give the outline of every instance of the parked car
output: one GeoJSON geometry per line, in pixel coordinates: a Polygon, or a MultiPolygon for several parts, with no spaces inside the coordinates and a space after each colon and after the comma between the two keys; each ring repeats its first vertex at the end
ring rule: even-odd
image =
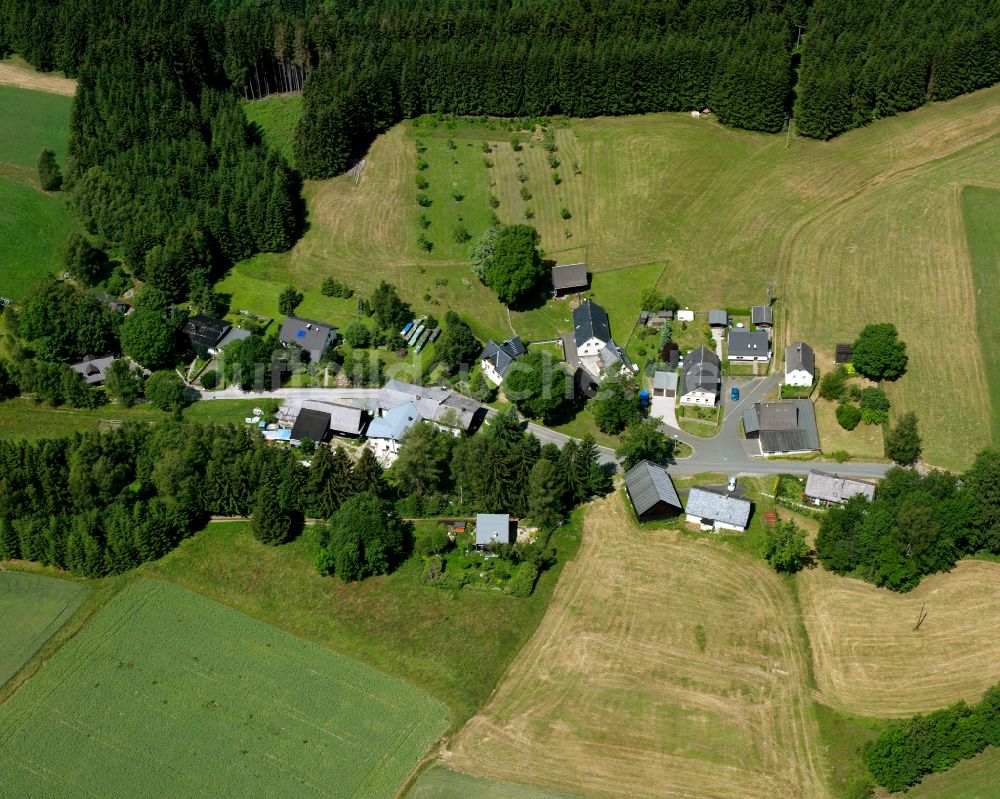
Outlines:
{"type": "Polygon", "coordinates": [[[737,480],[736,476],[731,476],[728,481],[727,486],[727,491],[732,492],[736,490],[737,480]]]}
{"type": "Polygon", "coordinates": [[[731,388],[731,401],[738,401],[740,397],[740,392],[739,388],[735,386],[731,388]]]}

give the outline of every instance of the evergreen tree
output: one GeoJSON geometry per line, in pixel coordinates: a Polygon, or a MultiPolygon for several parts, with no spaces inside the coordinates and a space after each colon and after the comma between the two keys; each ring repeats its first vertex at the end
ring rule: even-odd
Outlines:
{"type": "Polygon", "coordinates": [[[51,192],[59,190],[62,186],[63,180],[61,172],[55,157],[55,153],[51,149],[45,148],[40,153],[37,166],[38,170],[39,181],[43,190],[51,192]]]}
{"type": "Polygon", "coordinates": [[[543,529],[551,529],[562,519],[561,489],[555,468],[550,460],[541,459],[534,464],[531,470],[529,482],[528,515],[543,529]]]}
{"type": "Polygon", "coordinates": [[[919,435],[916,413],[909,412],[900,417],[898,424],[885,436],[885,452],[887,457],[899,464],[908,465],[915,463],[919,460],[922,449],[922,443],[919,435]]]}
{"type": "Polygon", "coordinates": [[[291,519],[287,511],[282,508],[270,490],[262,488],[258,493],[253,506],[250,521],[251,530],[254,536],[263,543],[271,545],[276,545],[284,543],[289,540],[292,528],[291,519]]]}

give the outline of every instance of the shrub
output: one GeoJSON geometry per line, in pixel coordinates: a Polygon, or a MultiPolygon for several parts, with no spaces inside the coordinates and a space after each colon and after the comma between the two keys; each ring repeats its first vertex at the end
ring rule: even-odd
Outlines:
{"type": "Polygon", "coordinates": [[[482,144],[481,149],[484,154],[492,153],[492,148],[489,142],[485,141],[482,144]]]}
{"type": "Polygon", "coordinates": [[[490,158],[484,157],[482,160],[485,167],[489,169],[493,168],[494,162],[490,158]]]}
{"type": "Polygon", "coordinates": [[[60,169],[56,161],[55,154],[53,150],[45,148],[41,151],[38,161],[37,166],[40,184],[44,191],[57,191],[61,188],[63,180],[60,169]]]}
{"type": "Polygon", "coordinates": [[[637,354],[641,357],[643,357],[647,354],[647,350],[644,346],[640,346],[637,350],[637,354]]]}
{"type": "Polygon", "coordinates": [[[558,172],[553,172],[551,177],[555,185],[560,185],[562,181],[560,176],[558,172]]]}
{"type": "Polygon", "coordinates": [[[416,200],[417,204],[423,207],[428,207],[433,203],[430,197],[424,193],[421,192],[416,195],[416,200]]]}
{"type": "Polygon", "coordinates": [[[522,171],[518,173],[517,178],[519,182],[524,183],[528,181],[528,175],[522,171]]]}
{"type": "Polygon", "coordinates": [[[352,297],[355,290],[333,277],[326,277],[321,284],[321,293],[325,296],[342,298],[347,299],[352,297]]]}
{"type": "Polygon", "coordinates": [[[500,201],[498,197],[491,193],[488,197],[488,203],[491,208],[495,209],[500,206],[500,201]]]}
{"type": "Polygon", "coordinates": [[[419,171],[423,171],[429,168],[429,163],[424,159],[419,156],[416,160],[416,169],[419,171]]]}
{"type": "Polygon", "coordinates": [[[568,208],[562,207],[560,211],[560,215],[563,220],[569,220],[572,215],[568,208]]]}
{"type": "Polygon", "coordinates": [[[453,199],[457,202],[462,202],[464,199],[464,194],[457,190],[454,190],[451,195],[453,199]]]}
{"type": "Polygon", "coordinates": [[[351,347],[355,349],[363,349],[369,347],[371,343],[371,331],[367,325],[359,321],[353,321],[346,329],[344,333],[345,342],[351,347]]]}
{"type": "Polygon", "coordinates": [[[523,185],[520,190],[520,195],[522,200],[527,201],[533,198],[529,190],[523,185]]]}
{"type": "Polygon", "coordinates": [[[518,152],[522,150],[522,147],[520,141],[517,137],[512,137],[510,141],[511,146],[514,151],[518,152]]]}
{"type": "Polygon", "coordinates": [[[819,394],[821,398],[832,401],[840,401],[846,396],[848,376],[843,366],[839,366],[824,375],[820,382],[819,390],[819,394]]]}
{"type": "Polygon", "coordinates": [[[525,208],[524,215],[526,220],[530,220],[535,217],[535,212],[530,208],[525,208]]]}
{"type": "Polygon", "coordinates": [[[865,424],[884,424],[888,419],[890,403],[883,390],[875,386],[861,390],[859,399],[862,412],[862,419],[865,424]]]}
{"type": "Polygon", "coordinates": [[[516,597],[527,597],[531,595],[539,575],[539,568],[533,561],[523,561],[518,567],[507,586],[508,593],[516,597]]]}
{"type": "Polygon", "coordinates": [[[433,242],[428,239],[424,234],[420,234],[417,242],[420,249],[424,252],[430,253],[433,249],[433,242]]]}
{"type": "Polygon", "coordinates": [[[416,185],[419,190],[424,190],[428,188],[429,182],[427,178],[422,174],[418,174],[416,177],[416,185]]]}
{"type": "Polygon", "coordinates": [[[837,450],[832,453],[832,456],[836,462],[841,463],[848,462],[851,458],[850,452],[840,449],[842,450],[837,450]]]}
{"type": "Polygon", "coordinates": [[[418,219],[419,226],[423,229],[427,229],[430,225],[431,221],[427,215],[423,213],[421,213],[418,219]]]}
{"type": "Polygon", "coordinates": [[[218,373],[214,370],[207,370],[202,373],[200,380],[202,386],[207,390],[211,390],[215,388],[218,383],[218,373]]]}
{"type": "Polygon", "coordinates": [[[549,155],[548,159],[548,163],[551,169],[556,169],[560,166],[560,162],[555,155],[549,155]]]}
{"type": "Polygon", "coordinates": [[[454,239],[456,243],[463,244],[471,240],[471,234],[465,226],[458,226],[454,231],[454,239]]]}
{"type": "Polygon", "coordinates": [[[422,153],[426,152],[426,146],[421,140],[417,140],[415,143],[417,153],[422,153]]]}
{"type": "Polygon", "coordinates": [[[844,403],[839,405],[836,411],[836,417],[841,427],[849,431],[856,428],[862,417],[861,409],[852,404],[844,403]]]}
{"type": "Polygon", "coordinates": [[[455,143],[454,140],[449,138],[447,141],[447,148],[452,151],[456,150],[457,148],[455,143]]]}

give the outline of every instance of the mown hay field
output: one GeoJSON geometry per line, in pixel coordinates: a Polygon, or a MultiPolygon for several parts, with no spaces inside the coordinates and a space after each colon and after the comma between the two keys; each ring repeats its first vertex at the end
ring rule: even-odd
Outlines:
{"type": "Polygon", "coordinates": [[[581,551],[566,569],[540,628],[514,661],[488,705],[451,742],[441,761],[465,773],[502,780],[527,780],[541,787],[594,797],[826,797],[825,768],[808,687],[808,653],[787,585],[764,562],[708,539],[671,531],[638,528],[617,493],[588,507],[581,551]]]}
{"type": "Polygon", "coordinates": [[[985,689],[1000,681],[1000,642],[992,631],[1000,612],[1000,563],[964,560],[950,572],[928,576],[911,593],[899,594],[817,568],[800,573],[797,580],[804,622],[812,648],[815,675],[821,700],[835,709],[866,716],[905,716],[941,708],[963,698],[970,703],[978,701],[985,689]],[[918,630],[913,629],[926,602],[926,618],[918,630]]]}
{"type": "MultiPolygon", "coordinates": [[[[492,134],[497,150],[492,171],[470,158],[463,174],[494,173],[501,220],[523,221],[523,206],[532,205],[545,249],[560,263],[584,259],[593,273],[635,263],[667,263],[658,286],[689,307],[744,306],[764,301],[771,282],[783,323],[778,344],[801,338],[815,346],[821,369],[830,367],[834,343],[852,340],[867,321],[891,321],[898,326],[912,356],[908,375],[888,389],[896,413],[914,409],[920,417],[927,461],[947,468],[965,468],[976,450],[990,443],[996,413],[989,388],[995,368],[983,359],[973,307],[997,308],[1000,286],[974,284],[960,200],[965,185],[1000,188],[1000,86],[875,123],[826,143],[730,130],[713,121],[674,114],[576,120],[558,131],[561,186],[552,185],[540,142],[514,154],[507,137],[492,134]],[[533,171],[526,183],[534,199],[522,202],[516,164],[507,156],[519,156],[533,171]],[[556,215],[563,204],[573,213],[569,228],[556,215]]],[[[414,135],[406,122],[379,138],[371,148],[360,186],[347,175],[307,186],[311,228],[289,255],[279,256],[300,288],[317,287],[323,276],[334,273],[366,291],[383,278],[396,283],[417,311],[436,313],[451,307],[465,314],[482,337],[510,335],[506,310],[469,272],[463,249],[455,245],[424,257],[417,249],[414,135]]],[[[551,327],[544,307],[537,324],[528,319],[526,329],[551,327]]]]}
{"type": "Polygon", "coordinates": [[[60,796],[339,796],[390,797],[449,722],[449,713],[443,705],[414,687],[166,582],[143,579],[122,592],[0,708],[0,794],[25,798],[60,796]]]}
{"type": "Polygon", "coordinates": [[[78,583],[27,573],[0,571],[0,687],[16,674],[33,655],[61,628],[80,605],[88,590],[78,583]]]}
{"type": "Polygon", "coordinates": [[[70,97],[75,94],[76,86],[75,79],[66,78],[55,73],[43,73],[36,70],[19,56],[15,55],[0,61],[0,85],[11,86],[70,97]]]}

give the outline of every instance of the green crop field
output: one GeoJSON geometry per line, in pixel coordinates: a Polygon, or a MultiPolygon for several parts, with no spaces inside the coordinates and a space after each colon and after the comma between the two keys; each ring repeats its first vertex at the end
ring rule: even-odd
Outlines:
{"type": "Polygon", "coordinates": [[[553,793],[547,790],[506,782],[474,777],[442,767],[436,766],[426,771],[407,794],[408,799],[575,799],[566,794],[553,793]]]}
{"type": "Polygon", "coordinates": [[[0,571],[0,638],[0,687],[12,677],[65,623],[83,601],[87,589],[78,583],[27,573],[0,571]]]}
{"type": "Polygon", "coordinates": [[[73,224],[60,199],[42,192],[30,183],[11,177],[12,169],[0,163],[0,295],[18,299],[39,279],[47,274],[57,272],[60,266],[57,250],[67,238],[73,224]]]}
{"type": "Polygon", "coordinates": [[[997,796],[1000,779],[1000,748],[991,747],[974,758],[961,762],[946,772],[925,777],[922,782],[905,793],[906,799],[992,799],[997,796]]]}
{"type": "MultiPolygon", "coordinates": [[[[961,204],[972,267],[976,301],[976,322],[979,332],[979,341],[988,389],[992,397],[1000,396],[1000,309],[996,303],[1000,293],[1000,190],[967,186],[961,194],[961,204]]],[[[1000,441],[1000,409],[994,409],[991,419],[993,442],[1000,441]]]]}
{"type": "Polygon", "coordinates": [[[281,152],[289,162],[294,165],[293,146],[296,125],[301,115],[302,103],[302,96],[281,96],[275,95],[263,99],[244,102],[243,109],[248,120],[260,127],[268,144],[281,152]]]}
{"type": "Polygon", "coordinates": [[[579,515],[573,521],[559,529],[552,541],[560,560],[555,567],[543,573],[531,598],[522,599],[483,591],[444,591],[422,585],[423,563],[419,557],[410,558],[393,574],[350,584],[317,574],[309,533],[282,547],[268,547],[258,542],[243,523],[214,523],[149,568],[158,575],[252,615],[303,638],[311,640],[410,681],[449,705],[458,724],[482,706],[508,665],[540,621],[565,560],[571,557],[580,541],[579,515]]]}
{"type": "Polygon", "coordinates": [[[69,136],[70,115],[73,99],[67,96],[0,85],[0,119],[6,120],[4,134],[0,139],[0,161],[35,169],[41,149],[48,148],[54,151],[60,164],[64,167],[69,136]]]}
{"type": "MultiPolygon", "coordinates": [[[[910,372],[888,390],[896,413],[914,409],[920,418],[927,461],[958,469],[991,440],[994,412],[987,372],[995,374],[978,345],[980,333],[970,307],[995,307],[1000,301],[992,287],[976,295],[960,199],[965,185],[1000,188],[1000,86],[891,118],[827,142],[738,131],[680,114],[578,120],[558,129],[561,186],[552,185],[542,145],[521,132],[524,149],[515,154],[508,142],[513,131],[473,125],[415,131],[409,122],[397,126],[372,144],[360,185],[348,176],[306,185],[311,229],[289,254],[268,257],[301,288],[316,288],[325,275],[336,275],[365,292],[383,278],[396,284],[418,312],[463,311],[479,337],[511,335],[507,311],[471,274],[461,247],[442,241],[433,229],[452,225],[459,205],[464,209],[488,178],[501,201],[497,214],[506,221],[523,221],[521,204],[532,205],[544,248],[557,262],[585,261],[595,276],[626,264],[666,263],[658,286],[695,310],[762,303],[770,282],[782,317],[781,342],[803,339],[815,347],[821,370],[831,366],[834,343],[852,340],[867,321],[895,322],[910,350],[910,372]],[[427,143],[429,192],[465,181],[475,185],[461,203],[435,200],[428,213],[435,250],[426,256],[417,249],[416,138],[427,143]],[[521,201],[514,158],[522,158],[532,201],[521,201]],[[552,218],[564,202],[572,215],[571,237],[552,218]],[[496,144],[492,170],[481,164],[483,140],[496,144]],[[449,136],[458,144],[455,152],[446,149],[449,136]]],[[[550,330],[565,314],[552,304],[513,318],[514,329],[528,336],[550,330]]],[[[610,272],[612,294],[632,287],[626,273],[610,272]]]]}
{"type": "Polygon", "coordinates": [[[390,797],[449,722],[448,709],[420,690],[169,583],[144,579],[125,590],[0,708],[0,794],[27,798],[59,795],[112,796],[339,796],[390,797]]]}

